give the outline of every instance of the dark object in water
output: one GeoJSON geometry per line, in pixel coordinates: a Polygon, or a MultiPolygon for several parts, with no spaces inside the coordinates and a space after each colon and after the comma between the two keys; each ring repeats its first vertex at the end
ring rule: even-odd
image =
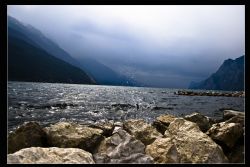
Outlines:
{"type": "Polygon", "coordinates": [[[156,106],[151,109],[155,110],[173,110],[173,107],[162,107],[156,106]]]}
{"type": "Polygon", "coordinates": [[[123,104],[117,103],[119,104],[114,104],[110,105],[113,107],[126,108],[131,108],[136,107],[130,104],[123,104]]]}
{"type": "Polygon", "coordinates": [[[137,111],[139,109],[139,105],[137,104],[136,103],[137,111]]]}
{"type": "Polygon", "coordinates": [[[50,108],[54,107],[62,109],[66,109],[68,106],[73,107],[78,105],[75,104],[61,103],[57,104],[47,105],[36,106],[38,105],[28,105],[27,108],[33,109],[31,108],[38,109],[52,109],[50,108]]]}

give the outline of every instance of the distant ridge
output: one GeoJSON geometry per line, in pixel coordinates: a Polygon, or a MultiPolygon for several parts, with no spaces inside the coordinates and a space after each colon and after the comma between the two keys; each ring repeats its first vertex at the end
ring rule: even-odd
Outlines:
{"type": "MultiPolygon", "coordinates": [[[[64,61],[53,56],[42,48],[35,42],[30,38],[20,31],[20,29],[8,25],[8,80],[13,81],[20,81],[39,82],[62,83],[92,84],[96,83],[85,73],[85,72],[78,68],[64,61]]],[[[18,22],[13,22],[14,24],[18,24],[18,22]]]]}
{"type": "Polygon", "coordinates": [[[242,56],[234,60],[230,59],[225,60],[224,62],[217,71],[208,78],[205,80],[198,83],[194,82],[190,83],[189,89],[196,89],[217,90],[236,91],[240,91],[244,90],[244,61],[245,55],[242,56]]]}
{"type": "Polygon", "coordinates": [[[74,58],[57,44],[43,34],[42,32],[30,25],[26,25],[14,18],[8,15],[8,30],[13,37],[14,34],[17,39],[18,35],[14,32],[19,32],[26,36],[26,38],[21,38],[30,44],[44,50],[49,54],[70,64],[81,69],[81,70],[85,72],[92,81],[90,82],[102,85],[107,85],[130,86],[140,86],[140,84],[129,77],[122,74],[116,72],[107,66],[96,60],[91,58],[84,55],[80,58],[74,58]]]}

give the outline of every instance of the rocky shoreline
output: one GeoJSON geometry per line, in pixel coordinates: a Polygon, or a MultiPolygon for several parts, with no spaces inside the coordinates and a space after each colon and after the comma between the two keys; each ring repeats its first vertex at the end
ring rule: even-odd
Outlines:
{"type": "Polygon", "coordinates": [[[42,127],[36,122],[26,122],[8,135],[8,147],[7,164],[35,163],[42,164],[64,164],[69,163],[90,164],[99,163],[103,164],[108,163],[140,163],[144,164],[171,163],[244,163],[244,157],[245,113],[231,110],[224,110],[222,120],[215,120],[197,113],[190,114],[183,117],[176,117],[172,115],[162,115],[156,118],[154,122],[150,124],[141,119],[132,119],[121,122],[98,122],[94,124],[79,124],[72,122],[59,122],[46,127],[42,127]]]}
{"type": "Polygon", "coordinates": [[[179,91],[175,92],[175,94],[180,95],[195,96],[219,96],[234,97],[245,97],[245,92],[243,91],[227,92],[228,93],[222,92],[209,91],[203,92],[191,91],[187,91],[181,90],[183,91],[179,91]]]}

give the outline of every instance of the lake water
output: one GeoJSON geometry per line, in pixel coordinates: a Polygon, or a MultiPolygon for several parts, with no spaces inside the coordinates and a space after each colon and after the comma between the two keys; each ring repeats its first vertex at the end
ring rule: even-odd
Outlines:
{"type": "Polygon", "coordinates": [[[61,121],[72,121],[80,123],[83,123],[108,120],[120,121],[132,118],[140,118],[150,123],[158,116],[164,114],[170,114],[178,116],[181,116],[189,114],[193,112],[199,112],[205,115],[215,118],[222,118],[223,109],[232,109],[244,112],[244,104],[245,98],[241,97],[230,97],[194,96],[186,96],[173,94],[177,91],[182,89],[150,88],[113,86],[88,85],[43,83],[19,82],[8,82],[8,132],[14,129],[19,125],[27,121],[37,121],[44,126],[61,121]],[[136,104],[138,104],[138,109],[136,104]]]}

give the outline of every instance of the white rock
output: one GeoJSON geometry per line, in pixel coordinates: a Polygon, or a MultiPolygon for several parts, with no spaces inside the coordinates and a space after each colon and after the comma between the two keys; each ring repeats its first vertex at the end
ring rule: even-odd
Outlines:
{"type": "Polygon", "coordinates": [[[89,127],[73,123],[65,122],[60,122],[58,123],[45,128],[48,138],[48,142],[50,146],[54,147],[71,148],[80,148],[90,152],[94,151],[95,147],[105,138],[101,135],[103,134],[103,130],[89,127]]]}
{"type": "Polygon", "coordinates": [[[52,147],[48,148],[36,147],[32,147],[30,148],[26,148],[12,154],[8,154],[7,159],[7,163],[10,164],[94,164],[94,161],[91,153],[85,151],[81,149],[75,148],[62,148],[52,147]]]}
{"type": "Polygon", "coordinates": [[[140,141],[135,139],[134,137],[130,135],[125,131],[121,129],[119,129],[116,133],[102,141],[97,151],[98,152],[94,154],[94,158],[96,163],[153,163],[153,158],[145,154],[145,148],[144,144],[140,141]]]}

